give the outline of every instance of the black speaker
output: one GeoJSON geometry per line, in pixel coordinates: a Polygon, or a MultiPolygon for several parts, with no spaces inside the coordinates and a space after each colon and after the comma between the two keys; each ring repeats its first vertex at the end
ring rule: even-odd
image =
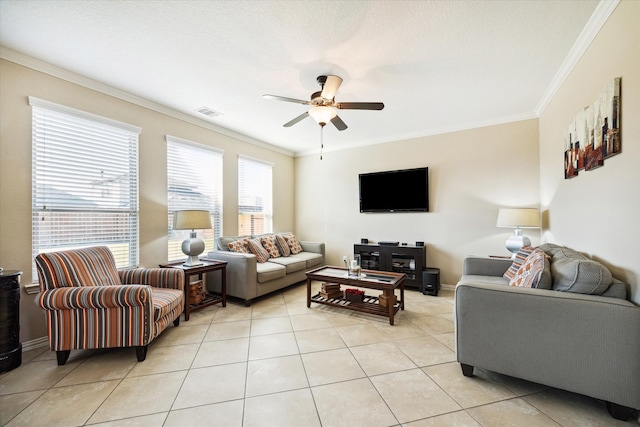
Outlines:
{"type": "Polygon", "coordinates": [[[361,244],[368,244],[368,239],[366,238],[361,238],[361,244]]]}
{"type": "Polygon", "coordinates": [[[415,245],[416,247],[420,247],[424,246],[424,242],[422,241],[416,241],[415,245]]]}
{"type": "Polygon", "coordinates": [[[425,295],[437,296],[440,288],[440,268],[426,268],[423,272],[423,280],[421,292],[425,295]]]}

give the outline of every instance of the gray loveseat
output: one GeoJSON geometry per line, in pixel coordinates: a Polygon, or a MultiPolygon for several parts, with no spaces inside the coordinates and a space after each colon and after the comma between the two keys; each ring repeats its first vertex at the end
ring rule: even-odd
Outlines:
{"type": "MultiPolygon", "coordinates": [[[[306,272],[314,268],[324,265],[325,253],[325,243],[299,241],[303,252],[275,258],[269,258],[268,262],[260,263],[254,254],[233,252],[229,250],[228,243],[246,238],[254,238],[259,236],[232,236],[216,238],[216,250],[208,252],[207,257],[209,258],[228,262],[226,279],[227,295],[243,299],[248,306],[253,299],[284,288],[299,282],[306,280],[306,272]]],[[[206,278],[207,287],[215,291],[220,291],[220,275],[216,273],[207,273],[206,278]]]]}
{"type": "Polygon", "coordinates": [[[509,280],[502,275],[513,264],[511,260],[485,258],[467,258],[464,263],[463,275],[456,287],[454,311],[457,357],[465,376],[472,376],[474,367],[488,370],[588,396],[605,401],[608,411],[615,418],[626,420],[635,409],[640,409],[640,308],[626,299],[627,293],[626,285],[612,277],[604,266],[570,249],[550,244],[539,246],[550,258],[549,270],[551,290],[509,286],[509,280]]]}

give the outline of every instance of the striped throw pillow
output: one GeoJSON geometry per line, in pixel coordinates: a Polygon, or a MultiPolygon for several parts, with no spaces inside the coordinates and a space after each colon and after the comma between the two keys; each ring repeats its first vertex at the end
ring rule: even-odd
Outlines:
{"type": "Polygon", "coordinates": [[[510,280],[514,278],[520,267],[524,262],[529,255],[536,248],[532,247],[526,246],[520,249],[516,255],[514,260],[512,264],[509,268],[504,274],[503,277],[510,280]]]}
{"type": "Polygon", "coordinates": [[[510,280],[510,286],[533,288],[537,288],[540,282],[540,279],[543,273],[547,256],[541,249],[534,249],[520,266],[513,279],[510,280]]]}
{"type": "Polygon", "coordinates": [[[283,235],[278,234],[277,236],[276,234],[276,241],[279,251],[280,252],[282,256],[287,257],[291,255],[291,250],[286,240],[283,235]]]}
{"type": "Polygon", "coordinates": [[[269,253],[262,245],[259,238],[258,238],[248,240],[248,245],[250,252],[255,255],[259,263],[263,263],[267,261],[270,257],[269,253]]]}

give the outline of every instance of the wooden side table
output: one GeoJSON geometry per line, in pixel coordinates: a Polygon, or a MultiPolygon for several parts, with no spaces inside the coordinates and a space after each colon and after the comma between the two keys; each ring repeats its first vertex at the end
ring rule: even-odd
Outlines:
{"type": "Polygon", "coordinates": [[[207,259],[200,259],[204,264],[197,266],[185,266],[183,261],[158,265],[162,268],[178,268],[183,270],[185,274],[185,282],[184,286],[185,298],[185,310],[184,308],[185,321],[189,320],[191,311],[218,303],[222,303],[222,307],[226,307],[226,270],[227,262],[207,259]],[[191,282],[191,276],[197,276],[198,280],[202,280],[204,273],[212,272],[215,271],[221,271],[221,295],[213,294],[207,292],[203,300],[197,304],[189,303],[188,289],[191,282]]]}

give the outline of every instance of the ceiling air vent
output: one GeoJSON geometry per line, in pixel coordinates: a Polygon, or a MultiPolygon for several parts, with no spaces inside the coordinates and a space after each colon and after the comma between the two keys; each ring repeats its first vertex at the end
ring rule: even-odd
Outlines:
{"type": "Polygon", "coordinates": [[[222,115],[223,114],[219,112],[211,109],[207,107],[202,107],[196,110],[196,111],[211,118],[217,117],[222,115]]]}

